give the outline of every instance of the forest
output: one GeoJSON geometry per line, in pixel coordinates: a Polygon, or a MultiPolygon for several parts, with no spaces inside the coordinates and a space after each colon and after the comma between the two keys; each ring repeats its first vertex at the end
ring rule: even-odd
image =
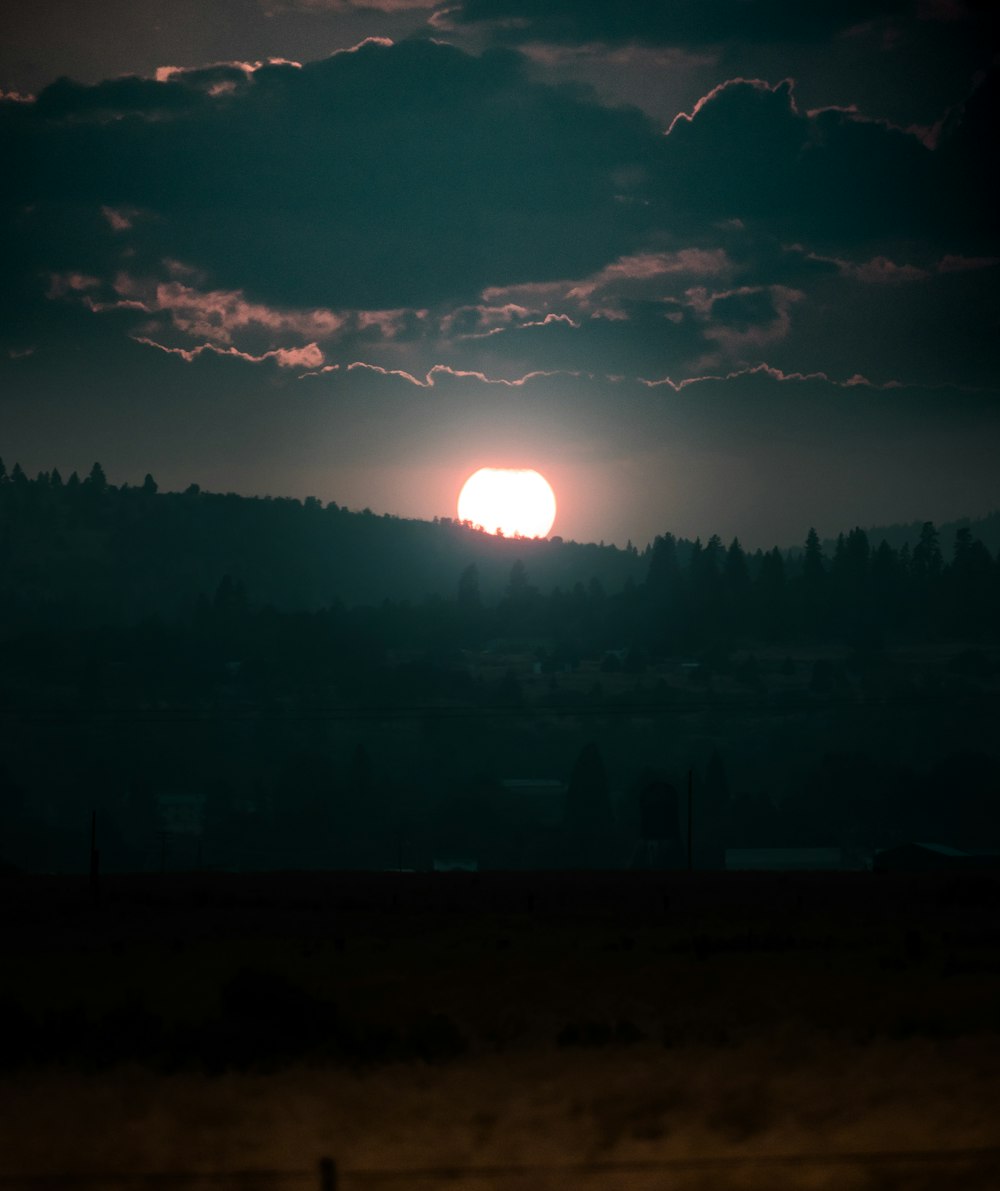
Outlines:
{"type": "Polygon", "coordinates": [[[641,793],[653,783],[679,791],[676,833],[658,862],[682,865],[688,773],[696,792],[694,863],[721,868],[726,847],[839,847],[858,864],[886,844],[919,838],[966,848],[1000,847],[1000,768],[992,728],[999,689],[1000,563],[985,543],[993,519],[942,533],[930,522],[878,535],[857,526],[826,544],[808,527],[795,548],[747,551],[736,541],[677,539],[667,531],[645,547],[497,538],[453,521],[417,522],[304,501],[201,492],[161,493],[150,475],[140,487],[110,485],[99,463],[82,479],[0,466],[0,857],[8,867],[64,872],[86,867],[92,814],[98,815],[103,863],[118,870],[424,867],[451,862],[484,868],[623,867],[637,862],[641,793]]]}

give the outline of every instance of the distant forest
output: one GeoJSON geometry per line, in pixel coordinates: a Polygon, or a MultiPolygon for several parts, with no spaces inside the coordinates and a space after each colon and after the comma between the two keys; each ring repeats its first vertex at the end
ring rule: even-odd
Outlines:
{"type": "Polygon", "coordinates": [[[1000,534],[1000,513],[974,523],[954,522],[948,542],[930,521],[868,532],[858,527],[823,545],[811,528],[798,548],[745,552],[738,541],[676,539],[667,532],[642,549],[550,540],[501,539],[446,518],[428,522],[350,511],[331,502],[207,493],[192,485],[182,493],[161,493],[150,475],[140,487],[110,486],[99,463],[82,481],[75,472],[65,482],[56,469],[29,479],[17,463],[9,473],[0,459],[0,605],[6,630],[36,624],[136,623],[146,617],[188,615],[225,586],[250,607],[292,612],[426,602],[431,596],[460,603],[467,614],[474,597],[497,612],[474,626],[464,617],[461,633],[511,629],[549,632],[566,628],[567,597],[576,609],[609,596],[612,602],[587,616],[586,632],[603,634],[609,646],[677,650],[759,636],[779,640],[801,635],[872,641],[881,633],[972,637],[996,629],[998,566],[986,542],[1000,534]]]}
{"type": "Polygon", "coordinates": [[[699,826],[700,863],[718,865],[724,847],[786,843],[868,848],[918,833],[967,846],[1000,841],[1000,787],[993,724],[999,687],[1000,563],[970,526],[960,525],[947,543],[929,521],[899,546],[854,527],[826,548],[811,528],[797,549],[745,552],[738,541],[683,541],[666,532],[645,548],[497,538],[452,521],[410,521],[306,501],[158,490],[151,476],[139,487],[111,486],[97,463],[85,479],[45,472],[34,479],[0,467],[0,859],[30,867],[78,866],[86,808],[100,808],[107,854],[121,868],[202,862],[232,867],[381,866],[430,863],[438,853],[472,855],[479,864],[505,867],[627,863],[636,849],[640,792],[654,780],[682,788],[687,768],[696,769],[704,814],[699,826]]]}

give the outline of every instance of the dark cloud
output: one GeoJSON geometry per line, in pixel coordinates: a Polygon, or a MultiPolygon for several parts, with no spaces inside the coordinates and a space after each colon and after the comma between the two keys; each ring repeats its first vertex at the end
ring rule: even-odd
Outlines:
{"type": "Polygon", "coordinates": [[[633,41],[672,45],[702,45],[732,40],[774,42],[822,39],[862,22],[894,14],[907,14],[915,8],[911,0],[819,0],[806,4],[789,4],[784,0],[671,0],[624,0],[611,4],[598,0],[463,0],[456,9],[448,9],[449,18],[467,24],[487,22],[500,24],[499,34],[510,40],[545,40],[554,42],[595,41],[614,43],[633,41]]]}
{"type": "Polygon", "coordinates": [[[655,142],[653,129],[638,112],[610,111],[579,95],[526,82],[518,57],[501,51],[475,59],[443,45],[412,43],[395,47],[372,45],[303,67],[264,66],[233,93],[207,97],[199,79],[127,80],[91,89],[59,83],[8,117],[21,202],[44,198],[68,203],[135,207],[158,216],[137,225],[132,247],[142,262],[168,256],[195,263],[219,286],[244,286],[275,301],[373,307],[424,304],[479,292],[485,285],[588,272],[636,243],[647,222],[644,206],[619,200],[620,175],[639,168],[655,142]],[[109,101],[120,91],[127,102],[114,119],[104,119],[109,101]],[[156,119],[135,115],[140,102],[156,119]]]}
{"type": "Polygon", "coordinates": [[[597,0],[463,0],[446,10],[447,21],[468,25],[488,24],[497,37],[511,43],[533,41],[619,44],[630,42],[676,46],[701,46],[721,43],[768,44],[823,41],[854,28],[888,22],[912,22],[972,25],[977,31],[996,29],[996,15],[991,5],[969,0],[944,0],[919,3],[914,0],[815,0],[811,3],[789,3],[785,0],[653,0],[621,0],[612,4],[597,0]]]}
{"type": "Polygon", "coordinates": [[[681,0],[669,3],[643,0],[614,4],[593,0],[464,0],[439,16],[456,36],[488,38],[494,43],[523,47],[551,75],[588,81],[610,101],[636,103],[665,123],[724,78],[795,78],[805,107],[856,105],[867,114],[901,123],[932,125],[948,107],[961,103],[978,72],[990,69],[1000,45],[1000,5],[972,0],[890,0],[884,3],[847,2],[789,3],[785,0],[681,0]]]}
{"type": "Polygon", "coordinates": [[[416,5],[377,4],[276,2],[272,0],[5,0],[0,7],[0,89],[35,93],[62,74],[90,83],[129,74],[153,77],[158,68],[174,65],[188,68],[235,60],[251,63],[276,56],[300,61],[319,58],[375,35],[400,39],[424,27],[428,13],[416,5]]]}
{"type": "Polygon", "coordinates": [[[710,307],[712,318],[724,325],[738,330],[745,330],[774,320],[779,314],[769,289],[757,289],[738,291],[721,295],[713,300],[710,307]]]}
{"type": "Polygon", "coordinates": [[[47,120],[102,118],[117,118],[133,114],[148,115],[182,113],[200,106],[201,97],[194,86],[131,76],[105,81],[89,87],[64,76],[48,86],[38,95],[34,108],[36,115],[47,120]]]}

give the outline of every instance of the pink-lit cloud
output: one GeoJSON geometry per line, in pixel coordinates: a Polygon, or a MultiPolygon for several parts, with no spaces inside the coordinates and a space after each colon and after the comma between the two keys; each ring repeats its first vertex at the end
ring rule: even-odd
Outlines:
{"type": "MultiPolygon", "coordinates": [[[[396,377],[415,387],[427,389],[434,387],[438,379],[444,377],[473,380],[481,384],[518,389],[536,378],[557,376],[592,377],[591,373],[569,370],[534,370],[514,378],[492,377],[479,370],[458,369],[448,365],[436,364],[421,377],[402,369],[393,369],[362,361],[355,361],[347,366],[346,372],[366,371],[389,377],[396,377]]],[[[304,374],[303,376],[317,376],[332,369],[328,367],[304,374]]]]}
{"type": "Polygon", "coordinates": [[[759,347],[778,342],[786,338],[791,328],[791,307],[806,297],[802,291],[781,285],[766,286],[744,286],[722,292],[712,292],[703,287],[694,287],[685,292],[690,306],[703,321],[702,334],[730,353],[738,353],[751,346],[759,347]],[[766,295],[774,312],[770,320],[739,325],[717,320],[716,305],[730,299],[751,298],[766,295]]]}
{"type": "Polygon", "coordinates": [[[881,285],[905,284],[924,280],[935,275],[975,271],[1000,265],[1000,257],[967,257],[948,254],[926,267],[896,262],[885,256],[879,256],[860,262],[822,255],[810,252],[806,254],[807,259],[833,264],[842,277],[868,284],[881,285]]]}
{"type": "Polygon", "coordinates": [[[54,299],[80,295],[99,288],[102,283],[100,279],[94,276],[79,272],[69,272],[50,275],[47,295],[50,299],[54,299]]]}
{"type": "Polygon", "coordinates": [[[626,282],[645,281],[679,275],[702,276],[720,276],[728,273],[732,266],[723,249],[686,248],[673,252],[645,252],[619,258],[584,281],[575,283],[568,293],[570,297],[588,298],[596,291],[626,282]]]}
{"type": "Polygon", "coordinates": [[[233,60],[219,61],[193,66],[163,65],[156,68],[154,75],[156,82],[168,82],[176,78],[221,69],[225,69],[242,72],[248,78],[264,67],[283,66],[302,69],[302,62],[279,57],[270,57],[254,61],[233,60]]]}
{"type": "Polygon", "coordinates": [[[61,274],[52,276],[49,297],[81,296],[95,313],[123,309],[139,310],[152,315],[165,315],[173,327],[184,334],[223,346],[232,345],[235,335],[250,330],[265,331],[271,334],[287,334],[314,339],[326,339],[335,334],[345,323],[345,317],[323,308],[308,310],[283,310],[248,300],[241,290],[202,290],[178,280],[162,281],[134,277],[121,271],[109,285],[115,297],[102,300],[91,296],[103,284],[99,279],[83,274],[61,274]]]}
{"type": "Polygon", "coordinates": [[[131,230],[137,212],[133,209],[120,209],[102,205],[101,212],[112,229],[117,232],[131,230]]]}
{"type": "Polygon", "coordinates": [[[289,349],[279,348],[257,354],[241,351],[233,347],[221,347],[214,343],[203,343],[191,349],[166,345],[144,336],[133,336],[136,342],[179,357],[189,363],[207,353],[223,357],[230,357],[256,364],[270,361],[283,368],[320,368],[324,362],[323,352],[315,342],[303,346],[289,349]]]}
{"type": "Polygon", "coordinates": [[[794,383],[820,381],[839,388],[852,388],[863,387],[875,390],[890,390],[906,387],[896,379],[880,383],[872,382],[866,377],[857,373],[845,380],[838,380],[823,371],[804,372],[791,371],[787,372],[766,363],[760,363],[723,373],[692,376],[676,381],[669,377],[655,379],[637,378],[638,383],[649,388],[667,387],[676,392],[700,383],[733,381],[748,376],[764,376],[782,383],[794,383]]]}
{"type": "MultiPolygon", "coordinates": [[[[649,303],[683,297],[683,286],[694,278],[726,279],[734,272],[734,265],[723,248],[689,247],[672,251],[646,251],[620,257],[587,277],[559,281],[486,288],[479,306],[460,307],[440,320],[443,335],[465,339],[486,338],[519,328],[562,324],[580,328],[588,318],[622,322],[629,320],[628,301],[637,298],[649,303]]],[[[682,316],[676,311],[666,311],[664,316],[674,322],[682,316]]]]}

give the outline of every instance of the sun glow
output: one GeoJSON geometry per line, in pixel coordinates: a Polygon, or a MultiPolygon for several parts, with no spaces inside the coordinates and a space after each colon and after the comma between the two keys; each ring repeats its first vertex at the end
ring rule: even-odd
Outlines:
{"type": "Polygon", "coordinates": [[[467,479],[458,498],[458,516],[461,521],[467,521],[491,533],[500,533],[504,536],[546,537],[551,529],[556,515],[556,500],[552,488],[540,473],[532,469],[496,468],[481,468],[467,479]]]}

